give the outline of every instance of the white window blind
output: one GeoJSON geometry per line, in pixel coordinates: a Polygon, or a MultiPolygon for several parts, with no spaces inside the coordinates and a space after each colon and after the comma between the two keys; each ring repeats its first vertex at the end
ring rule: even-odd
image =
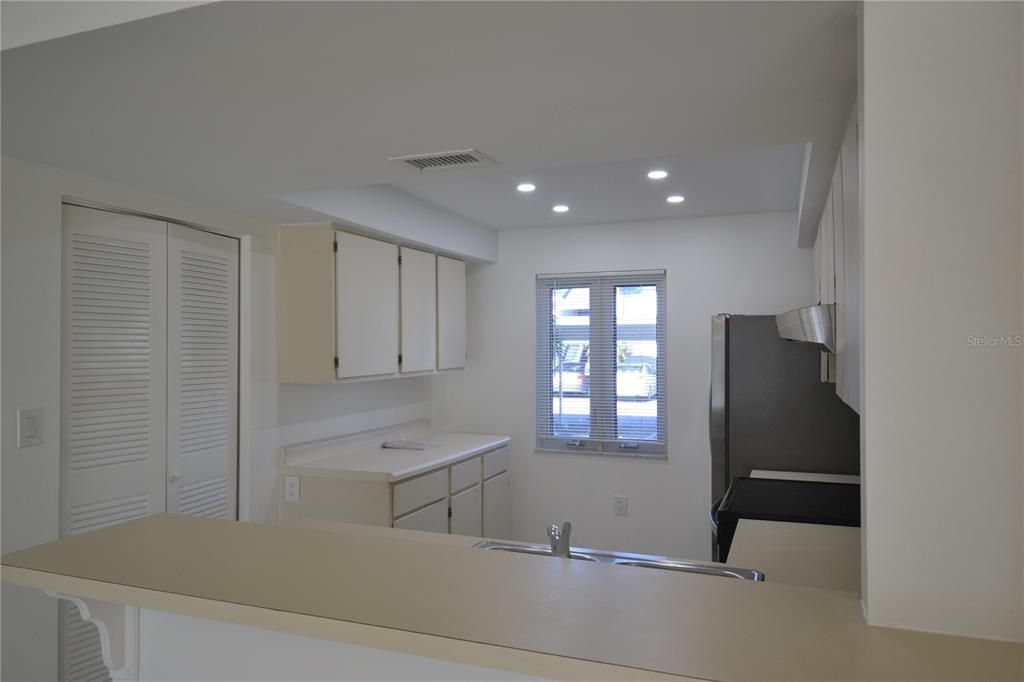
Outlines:
{"type": "Polygon", "coordinates": [[[537,447],[541,449],[642,456],[665,456],[666,448],[665,271],[544,275],[537,277],[537,447]]]}

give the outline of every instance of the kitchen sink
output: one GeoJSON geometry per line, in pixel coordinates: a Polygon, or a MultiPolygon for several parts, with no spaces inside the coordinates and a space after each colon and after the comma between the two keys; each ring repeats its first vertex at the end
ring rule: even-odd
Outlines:
{"type": "MultiPolygon", "coordinates": [[[[571,547],[569,559],[625,566],[629,566],[660,570],[674,571],[753,581],[765,581],[764,574],[759,570],[732,567],[717,563],[676,559],[659,556],[607,551],[585,548],[571,547]]],[[[490,550],[553,557],[550,546],[539,544],[487,541],[483,541],[474,545],[475,548],[490,550]]]]}
{"type": "MultiPolygon", "coordinates": [[[[551,548],[540,545],[524,545],[500,543],[485,542],[483,543],[478,543],[475,547],[486,549],[516,553],[552,556],[551,548]]],[[[597,562],[599,560],[592,556],[578,552],[572,550],[569,559],[597,562]]]]}

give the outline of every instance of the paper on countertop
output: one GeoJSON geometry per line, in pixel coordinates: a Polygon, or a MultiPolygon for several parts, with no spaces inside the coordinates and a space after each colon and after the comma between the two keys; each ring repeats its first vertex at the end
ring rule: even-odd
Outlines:
{"type": "Polygon", "coordinates": [[[386,441],[381,444],[381,448],[390,449],[425,450],[440,446],[440,443],[434,442],[419,441],[404,439],[397,439],[395,440],[386,441]]]}

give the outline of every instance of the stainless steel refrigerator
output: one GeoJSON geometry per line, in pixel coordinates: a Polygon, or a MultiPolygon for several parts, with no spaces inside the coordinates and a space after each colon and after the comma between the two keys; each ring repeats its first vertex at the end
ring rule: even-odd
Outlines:
{"type": "Polygon", "coordinates": [[[780,338],[774,315],[722,315],[712,317],[712,362],[710,404],[711,490],[713,525],[716,506],[734,479],[747,476],[754,469],[846,474],[859,474],[859,416],[835,395],[835,385],[820,381],[821,346],[780,338]]]}

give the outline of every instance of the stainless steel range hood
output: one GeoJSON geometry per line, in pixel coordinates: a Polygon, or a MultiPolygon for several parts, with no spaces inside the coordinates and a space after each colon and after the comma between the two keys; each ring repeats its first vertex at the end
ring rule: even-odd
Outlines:
{"type": "Polygon", "coordinates": [[[818,344],[831,352],[835,352],[834,322],[835,310],[835,304],[820,304],[790,311],[776,316],[776,324],[779,334],[783,338],[798,341],[818,344]]]}

